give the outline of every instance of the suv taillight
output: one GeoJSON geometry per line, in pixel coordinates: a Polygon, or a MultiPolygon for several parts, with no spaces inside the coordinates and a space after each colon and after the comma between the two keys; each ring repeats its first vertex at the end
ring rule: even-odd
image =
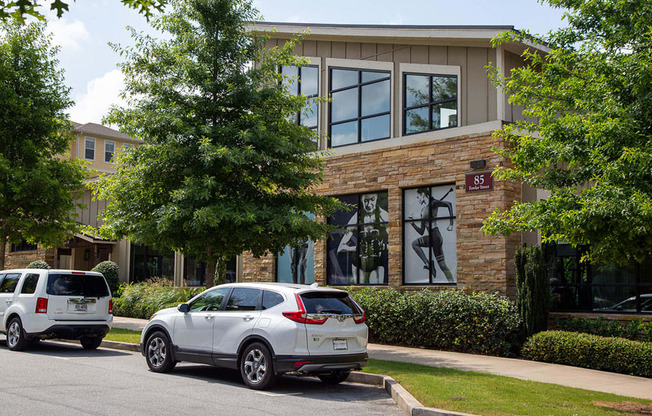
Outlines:
{"type": "Polygon", "coordinates": [[[36,307],[35,313],[47,313],[48,302],[48,298],[37,298],[36,307]]]}
{"type": "Polygon", "coordinates": [[[111,298],[109,301],[109,307],[108,312],[109,314],[113,314],[113,301],[111,298]]]}
{"type": "Polygon", "coordinates": [[[361,324],[365,322],[366,318],[366,312],[363,311],[362,315],[354,315],[353,319],[356,324],[361,324]]]}
{"type": "Polygon", "coordinates": [[[315,324],[320,325],[325,323],[328,318],[324,317],[320,319],[318,319],[306,313],[305,308],[301,299],[299,295],[295,294],[296,301],[300,311],[292,312],[283,312],[283,315],[287,318],[293,321],[300,323],[311,324],[315,324]]]}

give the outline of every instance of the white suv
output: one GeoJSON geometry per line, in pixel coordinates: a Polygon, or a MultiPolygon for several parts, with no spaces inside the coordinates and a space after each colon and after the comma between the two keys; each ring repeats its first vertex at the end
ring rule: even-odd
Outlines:
{"type": "Polygon", "coordinates": [[[58,338],[79,340],[85,349],[96,349],[110,329],[112,322],[112,309],[113,305],[110,290],[102,274],[93,272],[66,270],[18,269],[0,271],[0,332],[6,334],[6,343],[10,350],[24,350],[30,342],[35,343],[42,339],[58,338]]]}
{"type": "Polygon", "coordinates": [[[157,372],[169,372],[180,360],[238,369],[245,384],[254,389],[271,388],[280,374],[316,375],[324,382],[334,384],[344,381],[352,370],[357,370],[366,365],[368,328],[365,323],[365,312],[342,290],[295,284],[267,283],[241,283],[221,285],[207,290],[186,303],[155,313],[141,334],[141,350],[151,370],[157,372]]]}

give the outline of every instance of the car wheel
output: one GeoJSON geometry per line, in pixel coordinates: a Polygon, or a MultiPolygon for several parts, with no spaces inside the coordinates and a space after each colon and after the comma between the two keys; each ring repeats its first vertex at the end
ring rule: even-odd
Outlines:
{"type": "Polygon", "coordinates": [[[330,373],[322,375],[318,375],[319,379],[323,382],[327,384],[334,385],[338,384],[344,381],[349,377],[350,371],[339,370],[335,370],[330,373]]]}
{"type": "Polygon", "coordinates": [[[270,351],[263,343],[252,343],[242,353],[240,359],[240,368],[241,376],[245,384],[250,388],[260,390],[270,389],[277,381],[277,377],[274,373],[273,365],[270,351]]]}
{"type": "Polygon", "coordinates": [[[103,338],[101,337],[83,337],[79,340],[83,348],[87,350],[92,350],[96,349],[101,345],[103,338]]]}
{"type": "Polygon", "coordinates": [[[149,336],[146,346],[146,360],[150,369],[155,372],[166,372],[170,371],[175,367],[176,363],[172,358],[169,338],[166,334],[160,331],[156,331],[149,336]]]}
{"type": "Polygon", "coordinates": [[[6,335],[6,342],[9,349],[13,351],[19,351],[24,350],[27,346],[28,342],[25,335],[20,318],[16,317],[10,321],[6,335]]]}

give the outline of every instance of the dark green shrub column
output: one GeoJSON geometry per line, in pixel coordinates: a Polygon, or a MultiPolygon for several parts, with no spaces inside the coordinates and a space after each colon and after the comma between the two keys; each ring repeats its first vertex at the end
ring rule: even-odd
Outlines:
{"type": "Polygon", "coordinates": [[[548,270],[542,250],[540,246],[534,246],[529,248],[525,247],[518,249],[515,256],[516,272],[517,304],[520,316],[523,322],[523,326],[527,337],[547,329],[547,325],[550,299],[550,287],[549,283],[548,270]]]}

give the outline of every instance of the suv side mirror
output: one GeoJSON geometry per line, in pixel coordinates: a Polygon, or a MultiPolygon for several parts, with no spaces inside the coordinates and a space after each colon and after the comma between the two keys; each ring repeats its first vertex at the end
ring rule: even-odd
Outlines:
{"type": "Polygon", "coordinates": [[[183,313],[187,313],[189,310],[189,305],[187,303],[183,303],[179,305],[178,305],[177,309],[181,312],[183,313]]]}

